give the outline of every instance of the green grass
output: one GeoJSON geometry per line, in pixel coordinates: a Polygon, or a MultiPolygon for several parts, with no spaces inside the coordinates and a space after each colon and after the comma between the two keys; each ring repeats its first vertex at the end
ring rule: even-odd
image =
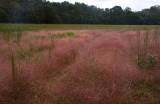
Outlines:
{"type": "Polygon", "coordinates": [[[69,36],[74,36],[74,33],[72,32],[67,32],[65,33],[69,36]]]}
{"type": "Polygon", "coordinates": [[[53,34],[52,33],[51,38],[64,38],[68,36],[70,37],[75,36],[74,32],[66,32],[65,34],[63,33],[53,34]]]}
{"type": "Polygon", "coordinates": [[[11,31],[31,31],[46,30],[55,30],[60,29],[58,30],[65,29],[74,29],[72,30],[77,29],[100,29],[115,30],[133,30],[138,31],[136,30],[141,30],[156,29],[154,28],[159,29],[160,27],[157,25],[158,26],[154,25],[92,25],[76,24],[2,24],[1,22],[0,27],[0,32],[11,31]]]}
{"type": "Polygon", "coordinates": [[[30,44],[29,49],[25,49],[21,50],[23,49],[17,51],[18,57],[21,59],[25,59],[26,57],[30,58],[34,53],[38,53],[46,49],[48,47],[42,46],[38,47],[34,47],[33,44],[30,44]]]}

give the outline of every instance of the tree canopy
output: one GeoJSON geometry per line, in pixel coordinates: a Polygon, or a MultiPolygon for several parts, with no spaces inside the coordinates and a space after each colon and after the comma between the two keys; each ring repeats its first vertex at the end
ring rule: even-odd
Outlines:
{"type": "Polygon", "coordinates": [[[160,23],[160,6],[153,6],[148,9],[143,9],[142,11],[134,12],[130,9],[132,8],[126,7],[125,9],[121,9],[123,8],[119,6],[115,6],[112,8],[108,8],[104,9],[98,8],[95,6],[89,6],[83,3],[78,3],[77,1],[74,5],[66,1],[61,3],[51,2],[47,2],[44,0],[0,0],[0,22],[3,23],[37,23],[58,24],[104,24],[125,25],[159,25],[160,23]]]}

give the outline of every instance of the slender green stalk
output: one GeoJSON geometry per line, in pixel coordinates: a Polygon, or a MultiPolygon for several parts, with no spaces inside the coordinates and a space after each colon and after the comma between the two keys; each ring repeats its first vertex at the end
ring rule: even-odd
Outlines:
{"type": "Polygon", "coordinates": [[[15,63],[15,59],[13,53],[11,59],[11,64],[12,74],[12,78],[13,82],[15,82],[16,72],[15,63]]]}
{"type": "Polygon", "coordinates": [[[53,36],[51,36],[50,39],[50,47],[48,49],[49,53],[48,57],[49,55],[49,61],[52,57],[51,53],[53,49],[55,46],[55,41],[53,36]]]}
{"type": "Polygon", "coordinates": [[[21,39],[22,35],[22,32],[19,31],[18,33],[17,31],[16,38],[17,43],[19,43],[21,39]]]}
{"type": "Polygon", "coordinates": [[[45,37],[46,36],[42,36],[41,39],[42,39],[41,42],[41,46],[43,46],[44,41],[45,37]]]}
{"type": "Polygon", "coordinates": [[[138,31],[137,34],[137,43],[138,55],[139,56],[141,52],[140,46],[141,42],[140,35],[140,31],[138,31]]]}
{"type": "Polygon", "coordinates": [[[146,37],[144,39],[144,46],[145,44],[144,49],[144,57],[143,55],[144,59],[144,61],[148,52],[146,51],[148,51],[149,39],[149,31],[146,32],[146,37]]]}

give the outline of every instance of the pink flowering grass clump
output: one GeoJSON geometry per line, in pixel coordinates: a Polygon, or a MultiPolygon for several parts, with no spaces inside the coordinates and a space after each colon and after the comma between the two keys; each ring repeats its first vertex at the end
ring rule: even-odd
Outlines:
{"type": "Polygon", "coordinates": [[[106,41],[103,36],[98,38],[98,40],[93,42],[89,47],[84,50],[86,51],[81,51],[78,57],[75,61],[74,64],[70,65],[67,70],[69,70],[65,77],[61,79],[61,83],[57,86],[56,90],[56,94],[57,102],[69,101],[69,103],[84,103],[88,104],[97,103],[117,103],[123,101],[129,100],[128,96],[132,93],[131,86],[131,82],[135,77],[133,76],[138,75],[138,71],[135,66],[131,64],[129,60],[123,58],[126,57],[125,49],[121,47],[123,47],[123,43],[119,42],[117,38],[115,37],[116,38],[112,42],[106,39],[106,41]],[[117,54],[116,56],[114,55],[117,54]]]}
{"type": "MultiPolygon", "coordinates": [[[[137,32],[133,31],[118,31],[96,30],[57,30],[55,31],[45,31],[27,32],[22,36],[18,42],[13,38],[9,41],[3,40],[5,41],[0,42],[0,72],[0,103],[9,104],[80,104],[140,104],[138,103],[147,104],[149,101],[149,104],[159,103],[158,99],[160,96],[159,92],[160,80],[159,63],[158,61],[156,67],[140,69],[137,65],[137,56],[138,50],[137,46],[138,42],[137,32]],[[73,35],[63,35],[68,33],[73,35]]],[[[146,53],[156,54],[159,61],[159,56],[160,56],[159,43],[157,35],[158,33],[151,30],[148,37],[149,41],[146,53]]],[[[141,42],[139,46],[141,50],[145,49],[144,39],[146,36],[146,31],[140,31],[140,38],[141,42]]],[[[156,60],[151,59],[151,62],[156,60]]]]}

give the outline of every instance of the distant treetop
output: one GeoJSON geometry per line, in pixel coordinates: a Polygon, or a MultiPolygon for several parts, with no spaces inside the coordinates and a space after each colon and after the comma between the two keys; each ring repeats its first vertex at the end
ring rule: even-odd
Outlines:
{"type": "Polygon", "coordinates": [[[66,1],[61,3],[51,2],[44,0],[0,0],[0,22],[3,23],[37,23],[58,24],[104,24],[125,25],[159,25],[160,23],[160,6],[158,5],[150,7],[152,8],[147,9],[143,9],[142,11],[135,12],[134,13],[130,7],[127,7],[123,10],[121,6],[115,6],[112,8],[108,8],[102,9],[95,6],[89,6],[83,3],[78,3],[77,1],[74,5],[66,1]]]}

